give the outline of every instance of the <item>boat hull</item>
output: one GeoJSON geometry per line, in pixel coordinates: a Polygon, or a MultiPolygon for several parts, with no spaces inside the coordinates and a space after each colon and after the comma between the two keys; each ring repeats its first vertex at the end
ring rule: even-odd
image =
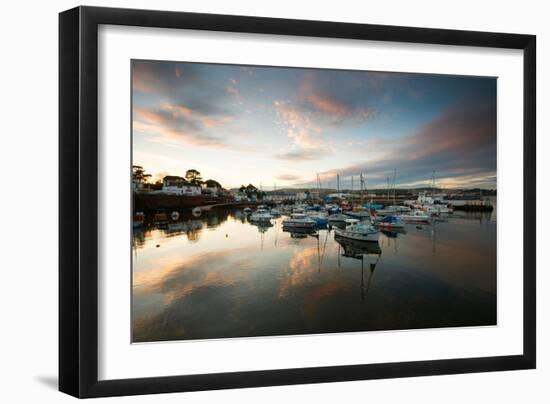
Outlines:
{"type": "Polygon", "coordinates": [[[303,229],[310,229],[315,227],[316,223],[317,222],[301,222],[287,221],[283,221],[283,226],[284,228],[303,229]]]}
{"type": "Polygon", "coordinates": [[[335,229],[335,234],[339,237],[357,241],[379,242],[378,241],[379,233],[378,231],[370,233],[365,234],[353,233],[345,231],[346,230],[335,229]]]}
{"type": "Polygon", "coordinates": [[[404,216],[400,216],[401,220],[405,222],[412,223],[429,223],[431,218],[432,217],[426,216],[408,216],[402,215],[404,216]]]}
{"type": "Polygon", "coordinates": [[[375,225],[380,228],[389,230],[394,229],[402,229],[406,226],[402,223],[387,223],[379,222],[381,223],[376,223],[375,225]]]}
{"type": "Polygon", "coordinates": [[[256,216],[252,215],[250,218],[250,221],[253,222],[270,222],[271,220],[271,216],[256,216]]]}

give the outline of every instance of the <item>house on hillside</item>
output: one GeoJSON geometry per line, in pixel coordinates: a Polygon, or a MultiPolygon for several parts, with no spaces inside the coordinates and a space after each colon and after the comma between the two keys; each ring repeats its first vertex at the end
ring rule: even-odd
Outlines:
{"type": "Polygon", "coordinates": [[[185,178],[177,176],[165,176],[163,179],[163,186],[161,192],[165,194],[181,195],[190,196],[197,196],[202,194],[202,190],[200,186],[192,183],[188,182],[185,178]]]}

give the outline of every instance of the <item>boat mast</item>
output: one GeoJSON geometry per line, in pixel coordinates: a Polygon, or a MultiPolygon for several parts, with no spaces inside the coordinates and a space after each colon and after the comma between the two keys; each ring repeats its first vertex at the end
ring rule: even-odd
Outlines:
{"type": "Polygon", "coordinates": [[[393,188],[393,202],[394,206],[396,204],[395,200],[396,196],[396,168],[394,168],[393,188]]]}
{"type": "Polygon", "coordinates": [[[363,179],[363,175],[364,174],[360,173],[360,200],[361,206],[363,203],[363,199],[364,201],[363,194],[363,190],[364,186],[363,179]]]}
{"type": "Polygon", "coordinates": [[[319,175],[318,173],[316,174],[317,178],[318,194],[318,199],[321,200],[321,184],[319,175]]]}

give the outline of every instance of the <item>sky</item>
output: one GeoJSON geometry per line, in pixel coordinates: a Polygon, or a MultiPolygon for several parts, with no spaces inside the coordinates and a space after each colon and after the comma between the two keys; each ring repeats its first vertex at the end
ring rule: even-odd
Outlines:
{"type": "Polygon", "coordinates": [[[132,60],[132,108],[133,164],[142,166],[155,180],[167,175],[184,175],[187,169],[198,169],[204,179],[215,179],[228,189],[251,183],[263,189],[316,186],[318,173],[323,188],[336,188],[336,175],[340,174],[340,189],[359,188],[359,174],[363,174],[366,188],[385,188],[389,179],[399,188],[430,186],[432,175],[435,171],[436,186],[446,188],[496,188],[496,79],[466,76],[253,66],[132,60]]]}

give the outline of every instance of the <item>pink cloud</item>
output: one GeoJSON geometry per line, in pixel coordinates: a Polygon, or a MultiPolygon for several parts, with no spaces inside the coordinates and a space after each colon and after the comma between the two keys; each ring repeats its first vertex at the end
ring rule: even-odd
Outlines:
{"type": "Polygon", "coordinates": [[[151,68],[148,64],[144,63],[134,63],[132,71],[132,87],[134,91],[136,91],[150,94],[153,93],[160,93],[166,90],[166,87],[163,81],[156,76],[151,68]]]}

